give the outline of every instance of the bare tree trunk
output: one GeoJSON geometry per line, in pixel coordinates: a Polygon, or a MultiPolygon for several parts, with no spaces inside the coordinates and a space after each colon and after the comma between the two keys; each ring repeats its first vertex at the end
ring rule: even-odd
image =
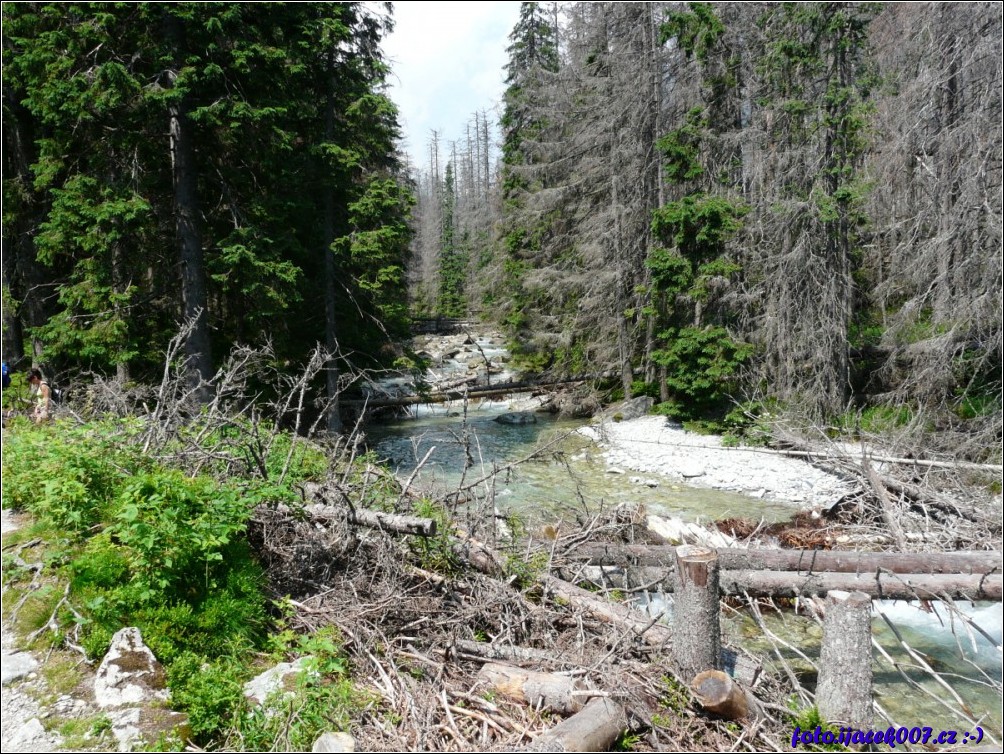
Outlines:
{"type": "MultiPolygon", "coordinates": [[[[189,359],[189,374],[192,387],[202,385],[197,395],[204,404],[211,399],[212,391],[210,385],[213,375],[213,363],[209,331],[207,286],[200,223],[200,210],[198,198],[198,169],[195,158],[193,126],[188,117],[189,104],[187,95],[168,99],[169,133],[173,175],[176,230],[182,278],[183,319],[195,323],[186,344],[186,352],[189,359]]],[[[176,65],[180,68],[186,52],[185,31],[182,20],[168,11],[165,15],[166,32],[174,48],[176,65]]],[[[177,70],[171,70],[167,77],[173,86],[177,76],[177,70]]]]}
{"type": "Polygon", "coordinates": [[[823,719],[862,728],[866,728],[872,717],[871,597],[860,592],[835,591],[828,592],[816,696],[817,705],[823,719]]]}
{"type": "MultiPolygon", "coordinates": [[[[330,357],[325,367],[327,400],[326,421],[327,432],[338,435],[342,429],[339,401],[339,368],[337,360],[338,346],[338,332],[336,306],[337,296],[337,267],[333,247],[335,236],[335,203],[334,188],[326,181],[323,196],[323,218],[322,251],[325,263],[325,349],[330,357]]],[[[325,140],[330,142],[334,139],[335,105],[334,91],[337,84],[334,79],[334,52],[328,51],[327,57],[328,91],[325,110],[325,140]]]]}

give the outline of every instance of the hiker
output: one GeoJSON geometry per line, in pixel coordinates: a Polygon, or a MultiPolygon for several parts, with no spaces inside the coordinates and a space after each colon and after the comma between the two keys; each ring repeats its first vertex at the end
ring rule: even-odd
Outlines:
{"type": "Polygon", "coordinates": [[[51,391],[49,386],[43,379],[41,372],[36,367],[29,371],[28,380],[31,387],[32,401],[34,405],[32,416],[33,420],[36,424],[40,424],[48,420],[51,406],[51,391]]]}

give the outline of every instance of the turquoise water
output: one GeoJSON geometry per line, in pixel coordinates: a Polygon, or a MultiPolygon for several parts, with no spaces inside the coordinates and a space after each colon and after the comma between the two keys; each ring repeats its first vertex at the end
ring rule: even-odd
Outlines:
{"type": "Polygon", "coordinates": [[[366,429],[368,445],[402,477],[407,477],[432,448],[433,452],[417,476],[418,485],[445,492],[485,476],[492,471],[537,452],[537,456],[503,472],[495,479],[495,504],[504,512],[515,512],[530,518],[552,519],[567,508],[594,510],[627,502],[640,503],[651,513],[694,521],[739,516],[775,521],[789,519],[795,508],[728,492],[688,486],[662,476],[627,470],[622,474],[610,474],[597,446],[574,431],[585,424],[585,420],[557,420],[546,414],[537,414],[536,424],[508,425],[493,420],[508,409],[505,403],[487,402],[463,415],[462,406],[436,409],[434,413],[426,406],[418,417],[371,424],[366,429]],[[644,481],[657,481],[659,486],[649,487],[644,481]]]}

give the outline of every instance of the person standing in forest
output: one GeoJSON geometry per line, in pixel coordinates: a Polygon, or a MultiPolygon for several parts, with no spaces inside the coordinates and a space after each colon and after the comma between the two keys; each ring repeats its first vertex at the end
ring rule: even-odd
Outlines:
{"type": "Polygon", "coordinates": [[[34,406],[32,414],[33,421],[38,425],[48,420],[51,406],[51,391],[49,386],[44,380],[41,373],[36,367],[29,371],[28,379],[31,389],[32,402],[34,406]]]}

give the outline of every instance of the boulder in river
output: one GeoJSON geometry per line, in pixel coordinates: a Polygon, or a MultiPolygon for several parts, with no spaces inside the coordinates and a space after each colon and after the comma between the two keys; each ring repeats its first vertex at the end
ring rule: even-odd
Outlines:
{"type": "Polygon", "coordinates": [[[625,400],[610,406],[599,415],[602,420],[622,421],[626,421],[646,415],[654,404],[654,399],[647,396],[641,396],[634,398],[625,400]]]}
{"type": "Polygon", "coordinates": [[[494,421],[504,424],[517,425],[533,424],[538,421],[534,413],[522,411],[523,412],[512,412],[500,415],[495,417],[494,421]]]}

